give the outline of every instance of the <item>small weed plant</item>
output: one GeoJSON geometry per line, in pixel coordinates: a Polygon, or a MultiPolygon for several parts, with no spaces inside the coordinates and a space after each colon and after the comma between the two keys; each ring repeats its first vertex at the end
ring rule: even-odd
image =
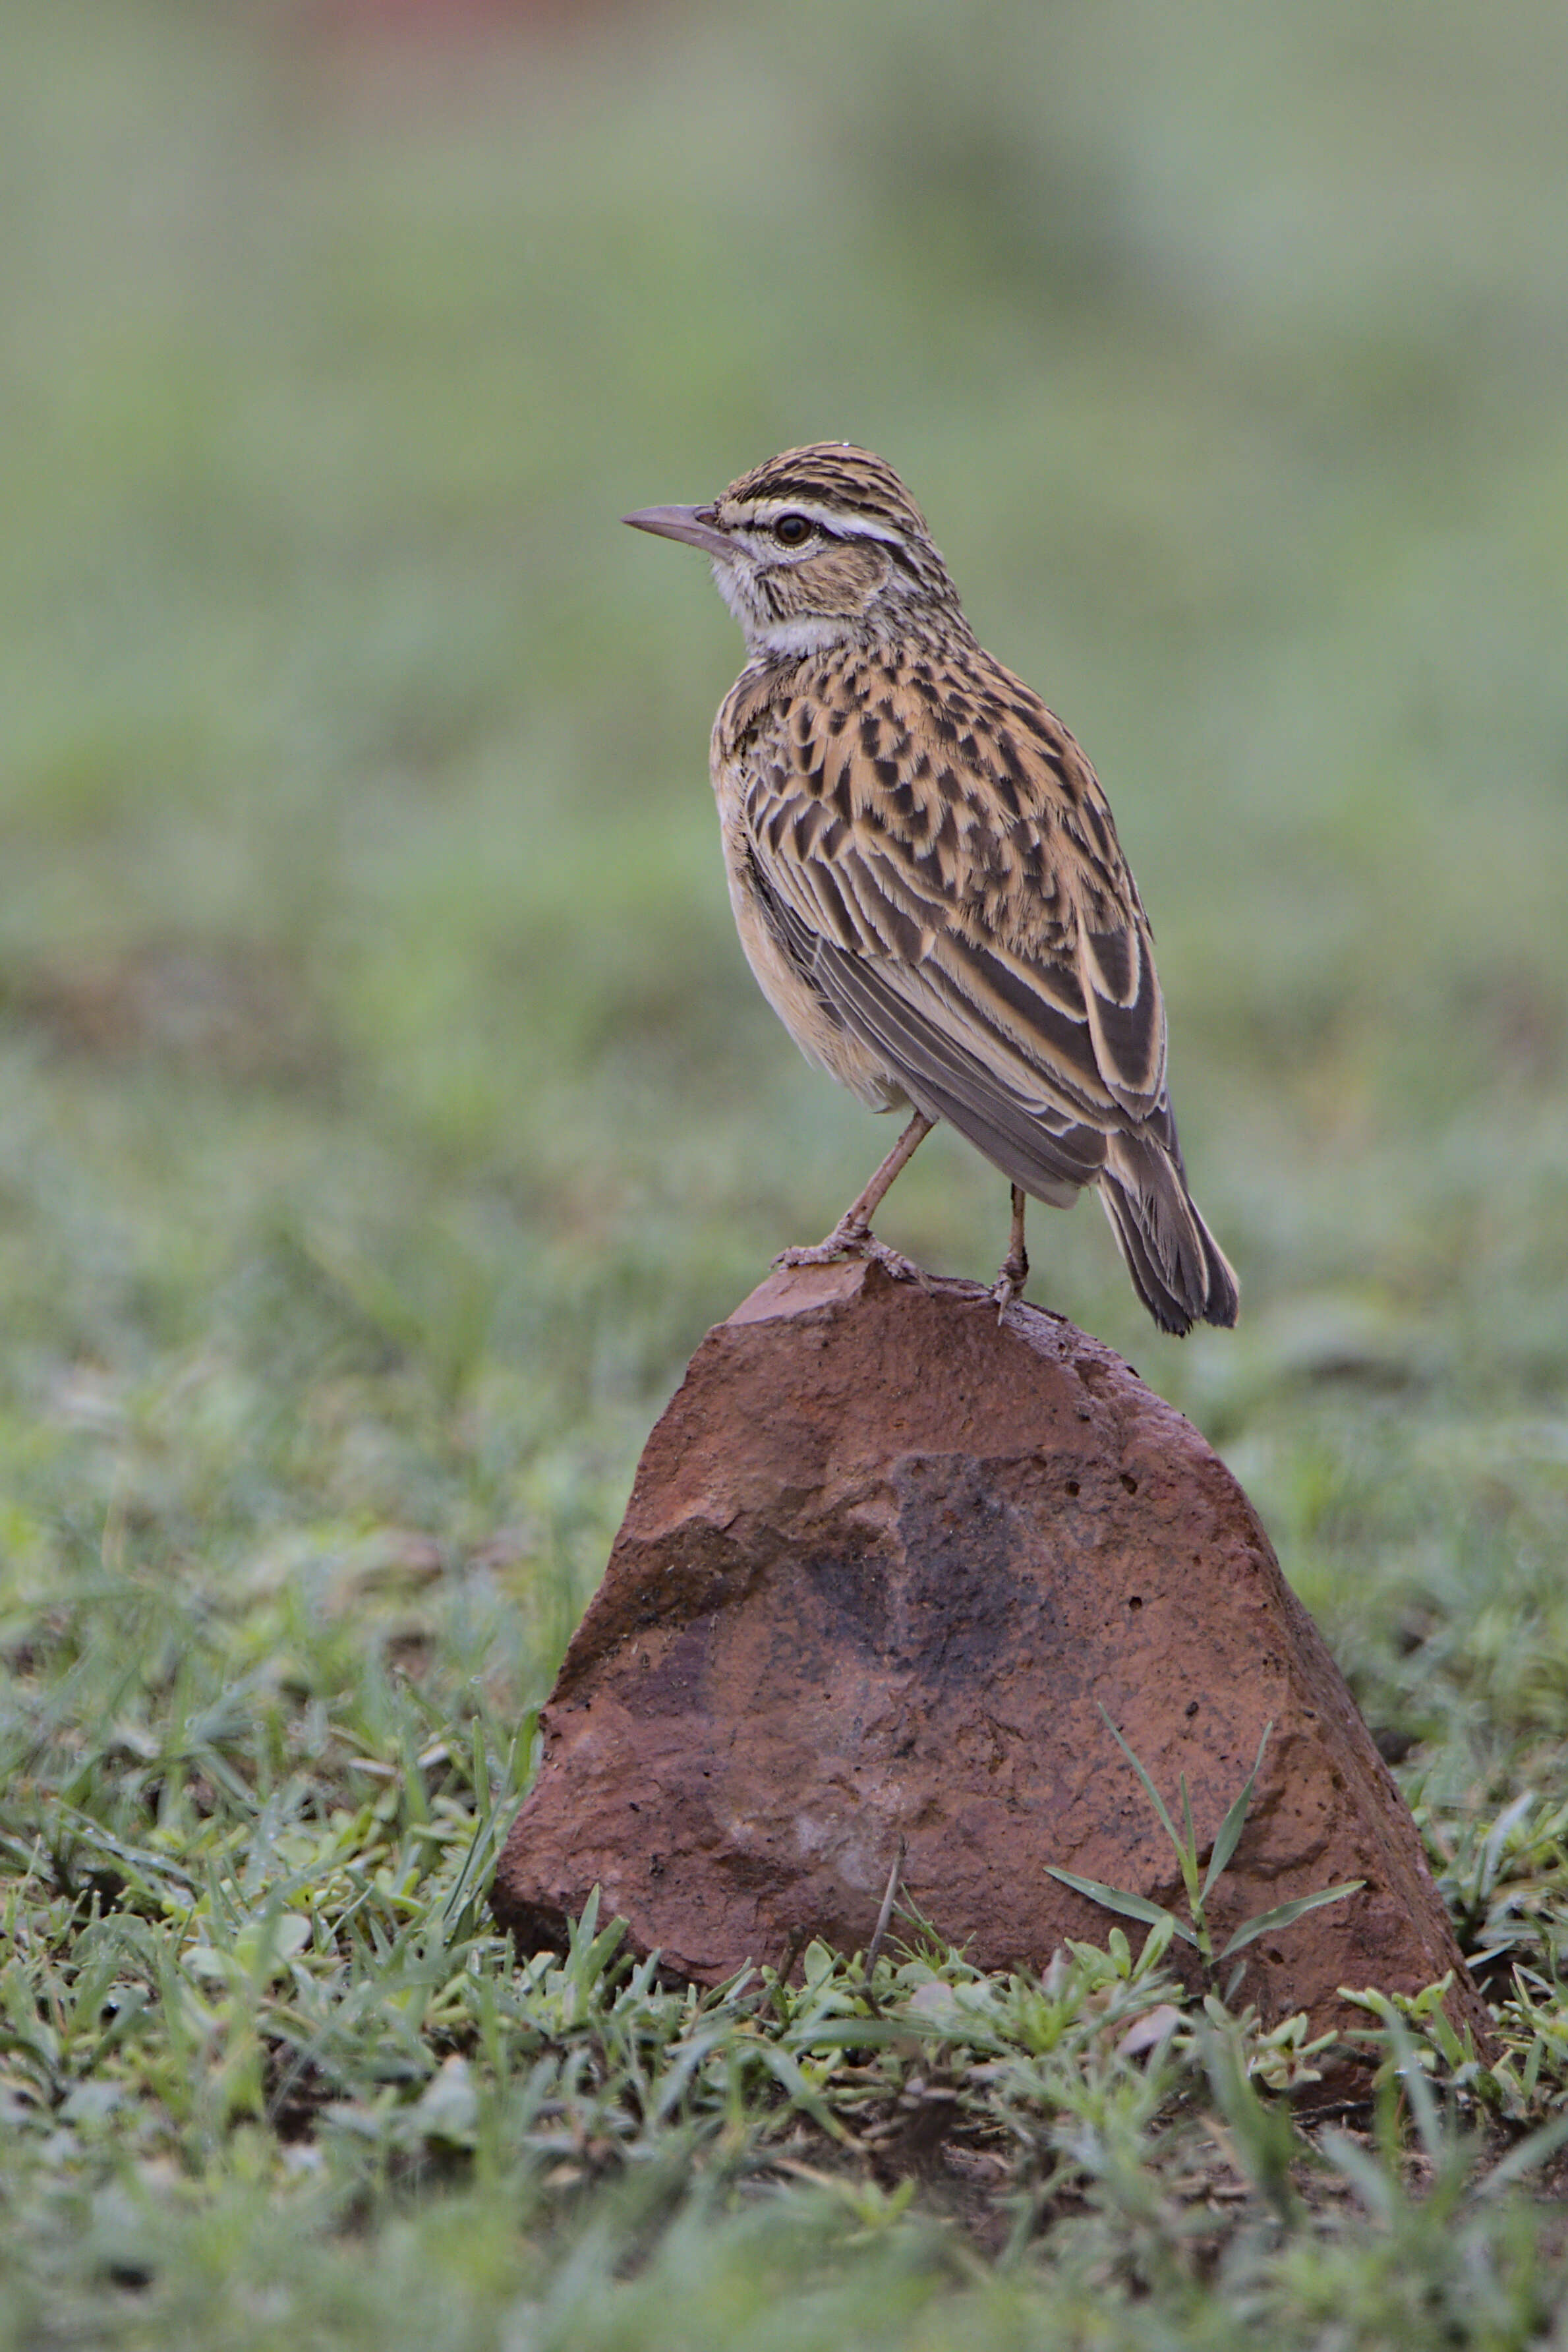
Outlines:
{"type": "MultiPolygon", "coordinates": [[[[1145,1765],[1102,1706],[1103,1720],[1134,1771],[1177,1858],[1188,1906],[1187,1920],[1134,1891],[1117,1888],[1049,1864],[1051,1876],[1115,1914],[1149,1924],[1187,1943],[1198,1952],[1211,1992],[1219,1990],[1219,1970],[1262,1936],[1284,1930],[1312,1911],[1348,1898],[1365,1883],[1361,1880],[1342,1883],[1269,1908],[1242,1921],[1217,1951],[1209,1916],[1209,1898],[1238,1850],[1273,1724],[1265,1725],[1252,1769],[1224,1817],[1204,1867],[1185,1772],[1178,1781],[1182,1827],[1178,1829],[1145,1765]]],[[[1242,1962],[1225,1983],[1224,1999],[1232,1997],[1240,1980],[1242,1962]]]]}

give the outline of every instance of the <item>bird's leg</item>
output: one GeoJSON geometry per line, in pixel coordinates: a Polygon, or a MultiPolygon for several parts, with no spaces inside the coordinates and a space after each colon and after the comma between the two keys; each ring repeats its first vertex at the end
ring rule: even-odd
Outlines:
{"type": "Polygon", "coordinates": [[[829,1264],[844,1257],[862,1257],[875,1263],[895,1280],[920,1279],[919,1269],[908,1259],[874,1239],[870,1223],[889,1188],[936,1122],[916,1110],[896,1143],[831,1232],[818,1244],[788,1248],[773,1260],[779,1268],[829,1264]]]}
{"type": "Polygon", "coordinates": [[[1027,1196],[1019,1186],[1011,1185],[1011,1218],[1009,1247],[991,1294],[998,1305],[999,1316],[1014,1299],[1021,1295],[1029,1272],[1029,1262],[1025,1244],[1025,1218],[1027,1196]]]}

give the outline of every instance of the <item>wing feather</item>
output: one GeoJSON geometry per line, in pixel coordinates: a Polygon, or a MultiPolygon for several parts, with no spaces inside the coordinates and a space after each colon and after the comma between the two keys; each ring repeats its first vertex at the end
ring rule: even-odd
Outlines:
{"type": "Polygon", "coordinates": [[[772,901],[768,908],[784,944],[808,970],[846,1026],[884,1055],[910,1099],[933,1118],[946,1119],[998,1167],[1035,1196],[1065,1206],[1103,1165],[1107,1139],[1100,1129],[1052,1114],[1043,1102],[1030,1104],[1009,1089],[990,1066],[895,984],[884,960],[857,957],[819,934],[813,938],[787,902],[772,901]]]}
{"type": "Polygon", "coordinates": [[[882,1055],[913,1101],[952,1124],[1016,1181],[1042,1198],[1062,1200],[1100,1174],[1109,1137],[1134,1123],[1175,1146],[1165,1089],[1165,1020],[1145,919],[1098,784],[1076,744],[1028,688],[990,664],[988,692],[976,692],[972,673],[956,690],[963,725],[952,726],[953,694],[926,663],[915,663],[854,729],[777,741],[774,757],[753,764],[743,815],[760,896],[782,946],[812,978],[846,1027],[882,1055]]]}

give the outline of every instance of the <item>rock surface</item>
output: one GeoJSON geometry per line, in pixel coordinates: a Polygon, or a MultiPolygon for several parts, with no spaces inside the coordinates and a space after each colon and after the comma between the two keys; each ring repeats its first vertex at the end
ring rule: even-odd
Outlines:
{"type": "Polygon", "coordinates": [[[901,1837],[904,1887],[940,1932],[984,1967],[1040,1969],[1067,1936],[1103,1940],[1113,1918],[1047,1874],[1047,1863],[1186,1911],[1174,1854],[1099,1708],[1123,1731],[1175,1813],[1184,1773],[1204,1853],[1252,1765],[1265,1723],[1274,1727],[1239,1848],[1212,1902],[1218,1940],[1245,1917],[1343,1880],[1364,1889],[1251,1945],[1239,1999],[1256,2001],[1268,2021],[1304,2009],[1317,2029],[1352,2021],[1340,1986],[1412,1990],[1455,1969],[1451,2013],[1487,2035],[1409,1814],[1314,1626],[1291,1591],[1248,1498],[1199,1434],[1107,1348],[1037,1308],[997,1309],[968,1284],[895,1285],[873,1266],[852,1263],[775,1275],[705,1339],[648,1444],[604,1580],[570,1645],[545,1714],[543,1769],[512,1830],[497,1875],[496,1912],[527,1948],[559,1943],[593,1887],[670,1971],[711,1985],[748,1961],[778,1965],[810,1934],[850,1950],[867,1945],[901,1837]]]}

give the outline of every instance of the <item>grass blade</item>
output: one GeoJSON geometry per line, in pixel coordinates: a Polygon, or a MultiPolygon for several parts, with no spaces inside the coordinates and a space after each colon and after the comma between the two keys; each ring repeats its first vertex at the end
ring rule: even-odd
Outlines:
{"type": "Polygon", "coordinates": [[[1202,1887],[1200,1899],[1206,1900],[1211,1889],[1229,1863],[1237,1849],[1248,1814],[1253,1791],[1272,1728],[1271,1718],[1265,1726],[1252,1769],[1243,1787],[1227,1812],[1215,1842],[1208,1868],[1202,1887]]]}
{"type": "Polygon", "coordinates": [[[1337,2128],[1323,2129],[1317,2143],[1320,2152],[1350,2185],[1369,2215],[1387,2226],[1393,2219],[1396,2193],[1390,2175],[1371,2153],[1337,2128]]]}
{"type": "Polygon", "coordinates": [[[1245,1921],[1231,1936],[1218,1957],[1223,1961],[1267,1932],[1284,1928],[1313,1910],[1345,1898],[1361,1889],[1364,1880],[1348,1882],[1286,1903],[1245,1921]]]}
{"type": "Polygon", "coordinates": [[[1169,1910],[1138,1895],[1082,1877],[1054,1865],[1046,1865],[1048,1874],[1074,1891],[1117,1914],[1152,1925],[1168,1925],[1174,1933],[1196,1948],[1197,1939],[1193,1930],[1180,1922],[1169,1910]]]}
{"type": "Polygon", "coordinates": [[[1107,1727],[1136,1773],[1145,1790],[1175,1852],[1179,1858],[1184,1853],[1183,1843],[1167,1810],[1145,1768],[1102,1704],[1099,1710],[1107,1727]]]}
{"type": "Polygon", "coordinates": [[[1478,2195],[1496,2198],[1529,2177],[1568,2142],[1568,2116],[1562,2116],[1537,2128],[1514,2147],[1492,2169],[1479,2185],[1478,2195]]]}
{"type": "Polygon", "coordinates": [[[1432,2088],[1413,2038],[1404,2020],[1396,2013],[1389,2020],[1388,2039],[1392,2048],[1396,2075],[1403,2088],[1423,2150],[1435,2166],[1441,2163],[1445,2151],[1445,2131],[1432,2088]]]}

